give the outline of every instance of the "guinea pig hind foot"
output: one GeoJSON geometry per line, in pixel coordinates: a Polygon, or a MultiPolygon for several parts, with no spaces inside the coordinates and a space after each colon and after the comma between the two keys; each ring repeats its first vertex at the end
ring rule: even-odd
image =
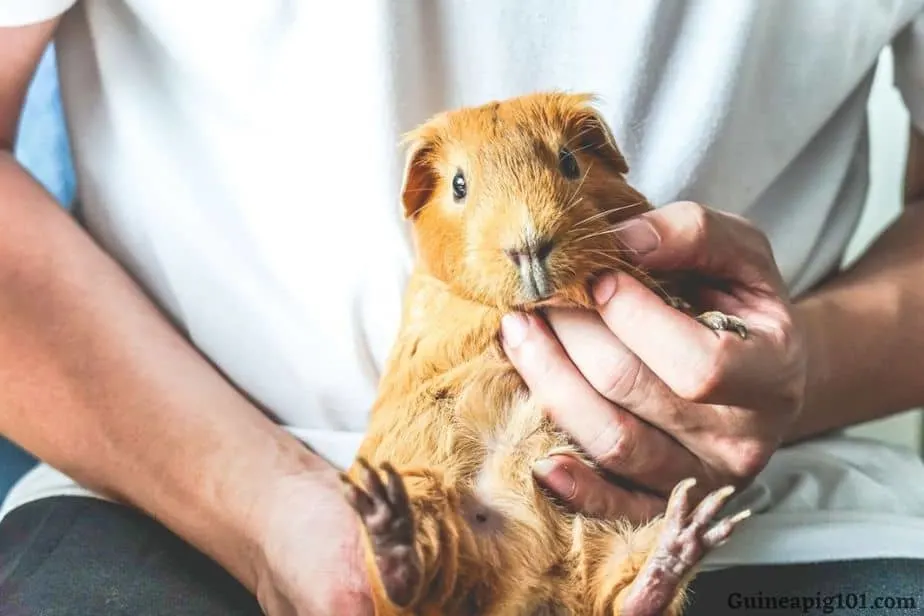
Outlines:
{"type": "Polygon", "coordinates": [[[690,493],[696,482],[693,478],[679,482],[671,494],[658,536],[652,549],[631,585],[625,588],[619,599],[620,608],[616,613],[622,616],[659,616],[665,613],[673,616],[680,615],[685,586],[691,580],[696,567],[708,553],[728,540],[738,524],[750,516],[750,510],[745,510],[712,523],[714,518],[735,492],[732,486],[723,487],[706,495],[694,509],[690,493]]]}
{"type": "Polygon", "coordinates": [[[416,549],[416,543],[414,519],[408,492],[401,477],[393,467],[386,463],[381,466],[381,472],[385,477],[384,482],[379,472],[363,459],[356,460],[361,468],[361,486],[346,474],[340,474],[347,500],[360,517],[368,535],[382,585],[390,601],[398,607],[407,607],[420,595],[424,581],[424,568],[416,549]]]}

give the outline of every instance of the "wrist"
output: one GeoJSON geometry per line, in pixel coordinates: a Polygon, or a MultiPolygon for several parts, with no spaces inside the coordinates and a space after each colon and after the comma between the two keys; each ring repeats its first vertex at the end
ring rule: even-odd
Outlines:
{"type": "Polygon", "coordinates": [[[917,405],[921,391],[912,349],[915,343],[909,340],[904,325],[902,291],[889,281],[860,285],[839,281],[800,301],[795,310],[806,341],[807,373],[803,411],[799,421],[793,427],[787,441],[799,440],[881,418],[917,405]]]}
{"type": "Polygon", "coordinates": [[[368,600],[369,580],[367,576],[361,529],[358,519],[344,497],[342,484],[337,470],[305,448],[300,463],[266,481],[248,517],[247,542],[254,547],[251,564],[253,579],[250,589],[258,597],[279,592],[280,584],[295,577],[313,585],[317,605],[331,605],[324,613],[345,613],[338,606],[342,603],[351,609],[368,600]],[[335,578],[330,577],[332,571],[338,572],[335,578]]]}
{"type": "Polygon", "coordinates": [[[830,319],[825,317],[827,312],[823,300],[816,298],[808,298],[794,305],[792,312],[793,318],[802,335],[805,355],[805,374],[801,408],[797,419],[790,428],[789,432],[784,438],[784,443],[803,439],[826,429],[825,422],[820,420],[819,411],[825,407],[825,401],[831,380],[831,363],[828,343],[830,319]]]}
{"type": "MultiPolygon", "coordinates": [[[[243,583],[255,593],[260,585],[282,574],[293,564],[288,562],[292,540],[305,539],[309,544],[318,543],[310,538],[313,533],[322,534],[326,542],[341,542],[342,560],[354,571],[364,570],[361,558],[360,534],[353,513],[344,497],[338,470],[285,432],[273,468],[263,475],[255,473],[250,478],[258,485],[252,494],[242,526],[242,543],[248,547],[250,572],[248,581],[243,583]],[[294,527],[301,534],[308,533],[308,537],[292,537],[294,527]]],[[[330,563],[319,563],[321,567],[330,563]]]]}
{"type": "MultiPolygon", "coordinates": [[[[265,574],[267,545],[273,541],[272,532],[281,517],[293,515],[292,494],[312,493],[319,502],[339,495],[337,473],[330,465],[281,428],[273,425],[269,432],[253,436],[253,443],[262,442],[266,444],[243,455],[238,451],[232,461],[224,460],[225,468],[219,481],[209,490],[203,490],[206,500],[205,509],[215,513],[202,522],[207,525],[215,525],[217,531],[211,534],[211,546],[207,546],[217,561],[250,591],[255,594],[260,580],[265,574]]],[[[298,515],[309,515],[310,511],[301,508],[298,515]]]]}

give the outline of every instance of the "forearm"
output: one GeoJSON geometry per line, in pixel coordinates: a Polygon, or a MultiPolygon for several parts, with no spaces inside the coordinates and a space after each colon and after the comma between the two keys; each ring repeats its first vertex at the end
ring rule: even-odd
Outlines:
{"type": "Polygon", "coordinates": [[[332,469],[268,419],[220,376],[170,325],[132,281],[5,152],[0,152],[0,431],[41,458],[91,488],[143,509],[226,567],[252,589],[255,532],[261,523],[257,503],[266,502],[267,492],[290,477],[317,474],[319,481],[337,481],[332,469]]]}
{"type": "Polygon", "coordinates": [[[920,317],[924,312],[924,223],[924,205],[910,205],[854,266],[797,303],[796,314],[803,324],[809,351],[809,370],[804,411],[788,440],[797,440],[823,432],[883,417],[924,404],[924,381],[921,377],[921,368],[924,364],[924,328],[920,317]]]}

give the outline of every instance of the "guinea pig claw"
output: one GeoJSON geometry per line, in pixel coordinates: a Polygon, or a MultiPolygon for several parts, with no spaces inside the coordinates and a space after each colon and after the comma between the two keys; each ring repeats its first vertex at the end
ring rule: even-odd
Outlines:
{"type": "Polygon", "coordinates": [[[710,329],[717,332],[722,331],[728,331],[737,333],[743,339],[747,339],[749,335],[748,327],[742,319],[731,315],[727,315],[718,311],[707,311],[696,317],[696,320],[710,329]]]}
{"type": "Polygon", "coordinates": [[[692,311],[692,307],[691,304],[682,298],[673,296],[667,296],[666,303],[672,307],[685,313],[688,313],[692,311]]]}
{"type": "Polygon", "coordinates": [[[390,601],[398,607],[408,607],[419,593],[423,583],[423,566],[416,549],[416,539],[414,533],[414,516],[409,497],[402,477],[391,464],[385,463],[377,470],[364,459],[358,459],[363,485],[359,486],[348,476],[340,475],[346,487],[348,500],[359,515],[369,538],[382,584],[390,601]],[[386,477],[383,483],[382,474],[386,477]]]}

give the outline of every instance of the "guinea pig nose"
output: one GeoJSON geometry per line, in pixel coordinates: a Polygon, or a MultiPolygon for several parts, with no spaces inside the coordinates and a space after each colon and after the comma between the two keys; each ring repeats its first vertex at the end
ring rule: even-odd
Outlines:
{"type": "Polygon", "coordinates": [[[541,240],[536,243],[533,250],[537,258],[541,261],[545,261],[548,257],[552,250],[553,244],[551,240],[541,240]]]}
{"type": "Polygon", "coordinates": [[[553,245],[552,241],[548,240],[542,240],[535,242],[529,242],[514,248],[509,248],[504,251],[507,256],[514,264],[519,266],[525,261],[537,261],[540,263],[544,263],[552,251],[553,245]]]}
{"type": "Polygon", "coordinates": [[[518,273],[520,281],[520,291],[524,300],[535,301],[549,297],[553,291],[553,283],[548,267],[548,258],[552,251],[553,245],[551,240],[544,240],[538,241],[526,242],[517,247],[504,250],[507,255],[513,263],[518,273]]]}
{"type": "Polygon", "coordinates": [[[518,266],[525,260],[529,258],[528,252],[520,249],[507,248],[504,252],[513,263],[518,266]]]}

